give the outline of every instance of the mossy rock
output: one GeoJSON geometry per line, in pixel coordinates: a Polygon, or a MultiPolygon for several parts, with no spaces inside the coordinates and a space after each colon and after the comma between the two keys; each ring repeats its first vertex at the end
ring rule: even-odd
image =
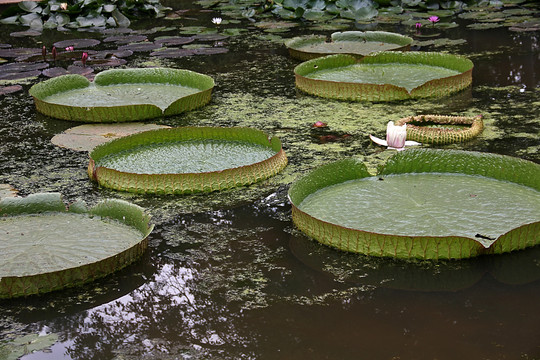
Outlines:
{"type": "Polygon", "coordinates": [[[285,45],[288,49],[291,57],[304,61],[332,54],[348,54],[360,57],[368,55],[375,52],[386,51],[408,51],[413,41],[410,37],[394,33],[379,31],[348,31],[344,32],[336,32],[331,35],[331,41],[327,43],[325,35],[313,35],[293,38],[285,41],[285,45]]]}
{"type": "Polygon", "coordinates": [[[412,149],[395,154],[379,171],[378,176],[371,176],[363,163],[355,159],[345,159],[319,167],[293,184],[289,191],[293,221],[300,230],[321,243],[346,251],[375,256],[432,259],[460,259],[489,254],[499,254],[527,248],[540,244],[540,164],[501,155],[453,150],[412,149]]]}
{"type": "Polygon", "coordinates": [[[445,144],[468,141],[474,138],[480,134],[484,127],[482,116],[465,117],[461,116],[427,115],[419,115],[417,116],[410,116],[396,121],[395,126],[401,126],[407,123],[407,139],[427,144],[445,144]]]}
{"type": "Polygon", "coordinates": [[[45,115],[65,120],[87,122],[118,122],[142,120],[173,115],[198,108],[208,103],[211,99],[211,93],[215,83],[211,77],[188,70],[165,68],[135,68],[133,69],[115,69],[103,71],[96,76],[93,82],[78,74],[65,75],[47,80],[32,86],[29,93],[34,98],[36,109],[45,115]]]}
{"type": "Polygon", "coordinates": [[[108,275],[126,266],[139,258],[147,247],[147,237],[154,227],[149,224],[150,217],[140,207],[121,200],[104,200],[89,209],[83,202],[76,202],[67,208],[59,193],[41,193],[30,195],[25,198],[2,198],[0,202],[0,298],[12,298],[44,293],[83,284],[108,275]]]}
{"type": "Polygon", "coordinates": [[[473,62],[464,57],[444,53],[432,52],[399,52],[389,51],[366,56],[360,59],[354,56],[342,54],[325,56],[301,63],[294,69],[297,88],[309,94],[327,98],[356,101],[390,101],[416,98],[439,97],[446,96],[471,86],[473,62]]]}
{"type": "Polygon", "coordinates": [[[243,128],[195,127],[182,127],[147,131],[121,138],[96,147],[90,154],[88,170],[89,177],[103,186],[118,190],[138,193],[179,194],[216,191],[254,183],[270,177],[281,171],[287,165],[287,158],[278,137],[268,138],[267,134],[255,129],[243,128]]]}

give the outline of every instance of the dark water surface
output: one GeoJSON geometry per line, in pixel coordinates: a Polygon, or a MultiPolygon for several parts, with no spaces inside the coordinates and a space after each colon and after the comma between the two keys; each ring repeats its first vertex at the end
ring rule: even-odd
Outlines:
{"type": "MultiPolygon", "coordinates": [[[[56,134],[80,124],[52,119],[37,113],[27,91],[33,80],[24,86],[24,91],[0,97],[0,183],[10,183],[23,195],[44,191],[60,191],[69,203],[79,198],[91,203],[109,197],[126,199],[148,209],[156,226],[149,238],[150,248],[140,261],[110,276],[89,285],[41,296],[0,302],[0,340],[27,334],[54,333],[60,338],[50,351],[24,355],[23,359],[455,359],[540,359],[540,247],[505,255],[461,261],[413,262],[370,258],[336,251],[313,242],[293,227],[286,192],[290,181],[320,163],[355,154],[376,165],[389,156],[366,138],[368,133],[383,135],[388,120],[419,113],[457,114],[482,112],[488,125],[483,135],[471,142],[446,147],[500,153],[539,162],[540,102],[540,40],[539,32],[513,33],[507,29],[469,30],[462,21],[460,27],[446,30],[441,36],[468,41],[458,46],[424,47],[420,51],[448,51],[469,56],[475,64],[472,88],[447,98],[388,104],[353,104],[314,98],[296,92],[292,70],[297,63],[280,43],[266,40],[267,33],[245,20],[238,24],[221,26],[245,28],[249,31],[212,45],[228,47],[226,54],[200,55],[158,62],[143,51],[127,59],[130,67],[158,65],[185,68],[210,75],[217,80],[212,103],[200,110],[152,122],[174,126],[195,125],[254,126],[281,138],[291,163],[277,180],[216,194],[181,197],[136,196],[103,189],[90,182],[86,176],[87,154],[54,146],[49,140],[56,134]],[[313,130],[310,125],[317,119],[329,123],[328,130],[313,130]]],[[[8,35],[17,28],[0,25],[0,43],[39,48],[65,38],[108,36],[98,33],[68,33],[48,32],[41,38],[15,38],[8,35]]],[[[212,26],[210,20],[216,13],[195,13],[181,24],[212,26]]],[[[180,25],[176,22],[157,20],[131,26],[136,29],[180,25]]],[[[403,26],[377,25],[376,29],[412,34],[413,30],[403,26]]],[[[287,37],[312,32],[301,26],[281,35],[287,37]]],[[[147,37],[164,36],[158,32],[147,37]]]]}

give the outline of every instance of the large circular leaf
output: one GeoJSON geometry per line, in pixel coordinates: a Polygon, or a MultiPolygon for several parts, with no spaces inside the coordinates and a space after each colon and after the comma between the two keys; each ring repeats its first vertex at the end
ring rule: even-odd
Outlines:
{"type": "Polygon", "coordinates": [[[75,203],[67,209],[58,193],[33,194],[25,198],[3,198],[0,203],[0,298],[8,298],[38,294],[73,286],[91,281],[109,274],[125,266],[139,258],[148,245],[146,238],[152,229],[148,217],[140,207],[118,200],[105,200],[89,209],[82,203],[75,203]]]}
{"type": "Polygon", "coordinates": [[[508,252],[540,244],[540,165],[522,160],[498,155],[458,151],[443,151],[419,149],[405,151],[391,158],[375,178],[367,172],[365,165],[353,159],[342,160],[317,169],[291,186],[289,195],[293,208],[293,220],[299,228],[322,243],[345,250],[369,255],[432,259],[449,258],[466,258],[484,254],[508,252]]]}
{"type": "Polygon", "coordinates": [[[286,166],[287,160],[279,139],[275,137],[269,139],[266,134],[258,130],[245,128],[186,127],[147,131],[121,138],[96,147],[90,154],[88,173],[91,179],[103,186],[119,190],[142,193],[185,193],[214,191],[254,183],[274,175],[286,166]]]}
{"type": "Polygon", "coordinates": [[[364,32],[358,31],[347,31],[345,32],[336,32],[331,35],[331,42],[327,42],[325,36],[316,35],[296,37],[286,41],[285,45],[288,49],[291,56],[303,61],[312,59],[323,56],[334,54],[345,54],[356,55],[362,57],[375,52],[395,50],[409,50],[413,40],[412,38],[399,34],[381,31],[368,31],[364,32]]]}
{"type": "Polygon", "coordinates": [[[208,76],[187,70],[163,68],[148,68],[146,69],[116,69],[104,71],[96,75],[93,84],[82,76],[76,74],[60,76],[34,85],[29,92],[33,96],[37,110],[49,116],[67,120],[90,122],[111,122],[132,121],[176,114],[202,106],[209,102],[214,84],[213,79],[208,76]]]}
{"type": "Polygon", "coordinates": [[[296,86],[301,90],[307,93],[322,97],[358,101],[388,101],[427,97],[444,96],[463,89],[471,85],[473,64],[470,60],[463,57],[443,53],[427,52],[395,52],[389,51],[367,56],[360,59],[353,56],[344,54],[327,56],[307,61],[297,66],[295,70],[296,86]]]}

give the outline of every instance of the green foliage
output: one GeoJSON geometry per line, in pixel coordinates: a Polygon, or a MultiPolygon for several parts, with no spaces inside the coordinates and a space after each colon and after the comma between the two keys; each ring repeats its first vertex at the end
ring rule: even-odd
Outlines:
{"type": "Polygon", "coordinates": [[[157,17],[165,16],[164,11],[171,9],[162,5],[159,0],[64,0],[45,0],[41,2],[24,1],[7,9],[2,15],[1,24],[17,24],[24,25],[36,30],[46,29],[79,28],[96,27],[100,28],[109,27],[128,27],[131,19],[150,16],[157,17]]]}

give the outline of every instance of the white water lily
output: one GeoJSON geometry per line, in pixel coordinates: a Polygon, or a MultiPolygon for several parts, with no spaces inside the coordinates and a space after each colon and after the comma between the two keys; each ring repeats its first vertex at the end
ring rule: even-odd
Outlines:
{"type": "Polygon", "coordinates": [[[222,18],[216,17],[217,18],[212,18],[212,23],[216,25],[220,25],[222,21],[222,18]]]}
{"type": "Polygon", "coordinates": [[[395,149],[399,151],[404,150],[406,146],[416,146],[422,144],[414,141],[406,141],[406,124],[399,126],[395,126],[393,121],[389,121],[387,127],[386,140],[380,139],[371,135],[370,136],[371,140],[379,145],[386,146],[390,149],[395,149]]]}

